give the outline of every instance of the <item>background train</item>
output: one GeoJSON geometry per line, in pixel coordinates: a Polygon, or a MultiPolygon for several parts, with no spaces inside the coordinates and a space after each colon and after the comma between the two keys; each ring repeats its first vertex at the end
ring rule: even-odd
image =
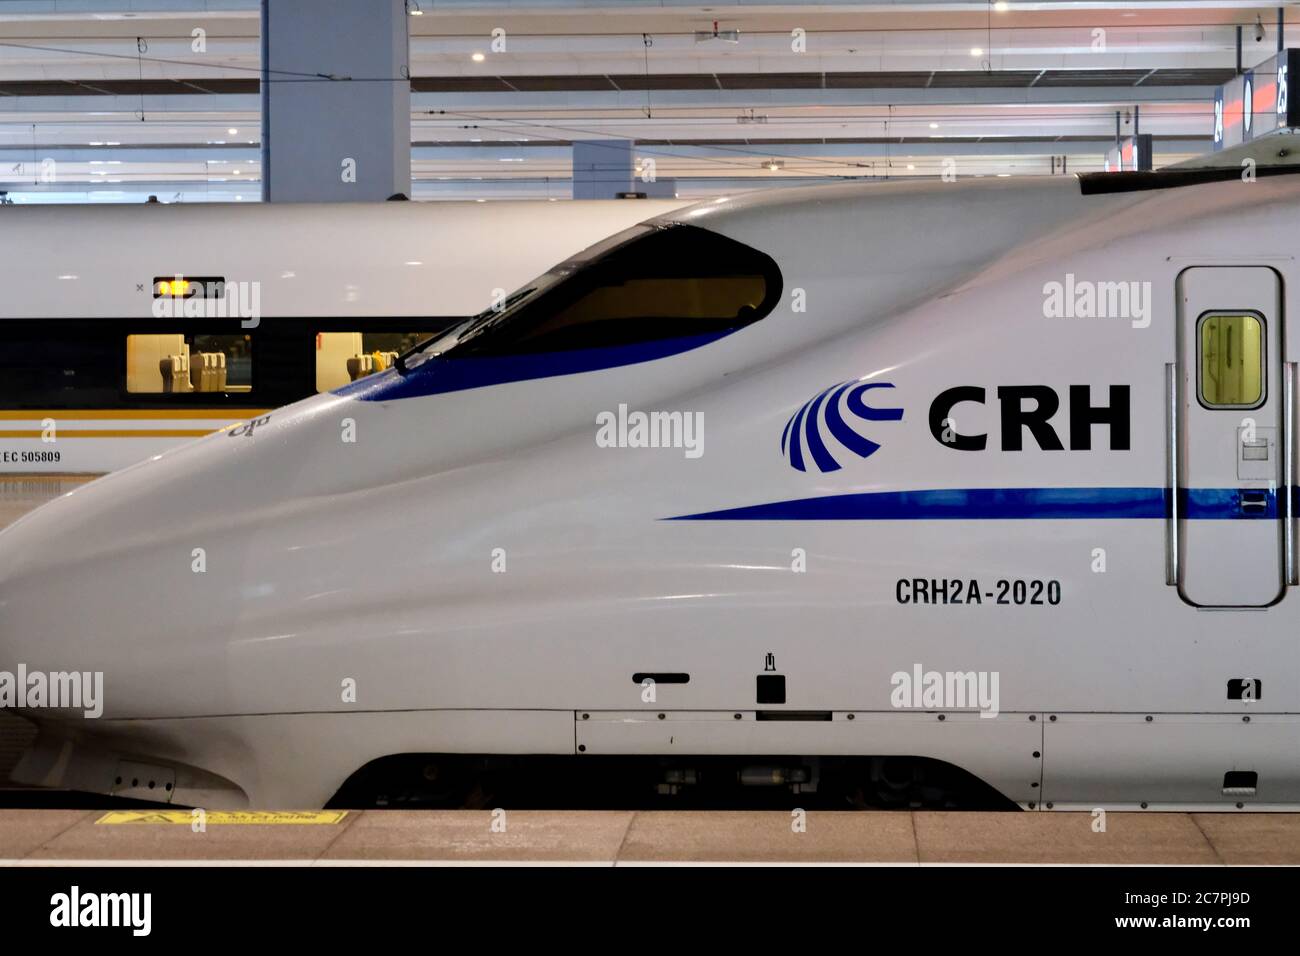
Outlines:
{"type": "Polygon", "coordinates": [[[393,356],[445,327],[452,319],[490,307],[495,290],[511,291],[563,258],[635,222],[683,205],[673,200],[558,203],[394,203],[359,206],[342,214],[327,207],[220,206],[200,210],[181,205],[45,208],[10,205],[0,208],[0,274],[6,293],[0,305],[0,473],[103,473],[388,366],[393,356]],[[157,316],[153,306],[164,296],[197,306],[196,293],[206,278],[206,313],[157,316]],[[232,302],[258,306],[268,321],[252,324],[217,303],[218,283],[229,283],[232,302]]]}

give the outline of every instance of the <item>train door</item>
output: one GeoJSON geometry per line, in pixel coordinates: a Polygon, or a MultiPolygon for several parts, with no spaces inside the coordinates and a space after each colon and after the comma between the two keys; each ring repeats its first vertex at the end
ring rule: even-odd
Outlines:
{"type": "Polygon", "coordinates": [[[1264,607],[1280,599],[1285,586],[1289,498],[1283,464],[1291,389],[1284,387],[1280,276],[1266,267],[1197,267],[1184,270],[1177,279],[1178,325],[1178,362],[1173,372],[1171,469],[1172,473],[1171,548],[1172,578],[1185,602],[1204,607],[1264,607]]]}

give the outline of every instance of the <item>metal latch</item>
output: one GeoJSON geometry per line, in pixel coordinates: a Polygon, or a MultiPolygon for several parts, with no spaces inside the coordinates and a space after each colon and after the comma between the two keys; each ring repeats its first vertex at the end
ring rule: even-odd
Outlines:
{"type": "Polygon", "coordinates": [[[1272,426],[1247,427],[1239,426],[1236,433],[1236,471],[1239,480],[1253,482],[1272,482],[1277,480],[1278,462],[1281,457],[1278,429],[1272,426]]]}

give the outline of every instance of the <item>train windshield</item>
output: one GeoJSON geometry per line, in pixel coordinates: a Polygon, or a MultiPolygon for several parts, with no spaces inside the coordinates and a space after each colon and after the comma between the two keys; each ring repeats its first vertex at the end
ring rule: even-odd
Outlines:
{"type": "Polygon", "coordinates": [[[410,369],[433,357],[480,357],[533,354],[619,346],[678,337],[726,333],[761,319],[773,308],[782,288],[779,272],[773,259],[732,239],[693,226],[674,225],[639,225],[592,247],[562,263],[489,310],[416,347],[402,359],[401,368],[410,369]]]}

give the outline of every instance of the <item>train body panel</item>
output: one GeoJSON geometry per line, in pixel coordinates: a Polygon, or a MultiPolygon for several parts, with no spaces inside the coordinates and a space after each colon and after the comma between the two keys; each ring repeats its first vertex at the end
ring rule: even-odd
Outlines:
{"type": "MultiPolygon", "coordinates": [[[[122,758],[192,776],[176,795],[258,805],[321,803],[362,763],[397,752],[926,756],[962,767],[1023,806],[1293,806],[1300,802],[1300,651],[1294,638],[1293,391],[1290,231],[1300,199],[1300,179],[1084,196],[1075,182],[799,191],[692,208],[626,245],[703,230],[771,257],[779,269],[779,298],[767,313],[704,341],[649,339],[651,352],[509,350],[472,352],[472,331],[438,355],[270,414],[84,487],[0,532],[0,649],[33,670],[104,672],[105,714],[93,722],[28,710],[46,733],[22,770],[32,782],[105,782],[122,758]],[[657,427],[664,447],[637,447],[657,427]]],[[[524,323],[539,299],[495,327],[524,323]]]]}

